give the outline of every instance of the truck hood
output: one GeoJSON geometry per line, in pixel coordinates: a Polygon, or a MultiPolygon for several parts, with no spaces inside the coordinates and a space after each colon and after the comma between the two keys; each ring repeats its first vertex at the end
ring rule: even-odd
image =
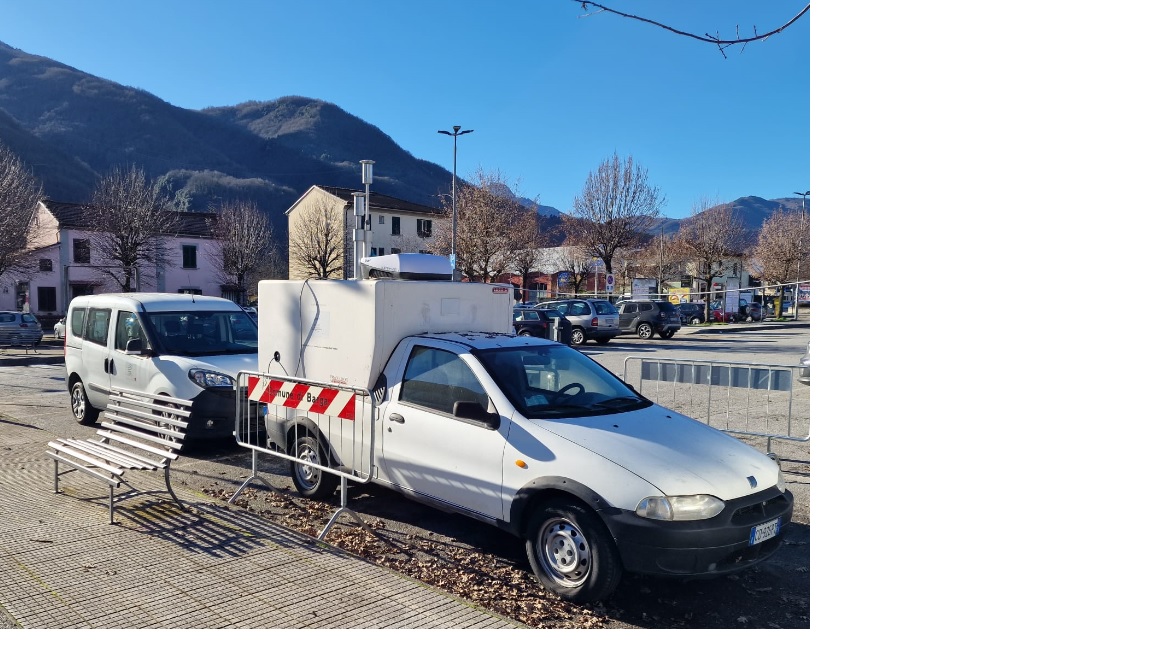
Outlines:
{"type": "Polygon", "coordinates": [[[743,497],[776,486],[779,466],[764,453],[707,425],[657,405],[643,409],[617,414],[569,419],[533,419],[533,423],[547,431],[608,459],[645,480],[667,495],[708,494],[727,500],[743,497]]]}

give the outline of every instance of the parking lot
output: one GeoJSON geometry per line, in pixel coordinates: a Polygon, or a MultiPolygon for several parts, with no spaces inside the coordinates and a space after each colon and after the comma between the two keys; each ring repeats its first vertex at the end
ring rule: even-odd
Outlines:
{"type": "MultiPolygon", "coordinates": [[[[796,495],[793,522],[784,532],[785,545],[772,560],[737,577],[687,584],[644,578],[627,578],[618,593],[600,607],[564,612],[578,619],[549,618],[542,627],[743,628],[808,628],[809,510],[809,443],[774,440],[770,449],[782,459],[788,487],[796,495]]],[[[457,579],[485,570],[477,564],[494,565],[487,575],[518,583],[505,595],[519,601],[488,603],[504,615],[517,604],[542,602],[558,611],[567,611],[553,599],[542,598],[522,580],[532,580],[519,541],[493,528],[410,502],[380,488],[365,487],[354,490],[351,506],[367,519],[378,537],[396,548],[401,544],[411,548],[412,559],[393,563],[398,569],[412,562],[443,563],[457,570],[445,572],[457,579]]],[[[806,320],[796,323],[731,325],[703,328],[666,340],[622,336],[605,345],[592,343],[579,348],[622,378],[630,357],[795,365],[804,352],[810,335],[806,320]]],[[[240,508],[226,506],[219,495],[231,495],[249,475],[251,457],[235,447],[222,446],[192,453],[174,464],[177,487],[197,504],[281,516],[271,518],[286,524],[292,510],[309,506],[295,497],[283,465],[261,465],[261,473],[273,488],[255,487],[240,508]]],[[[34,428],[47,436],[76,434],[77,428],[68,410],[62,365],[54,364],[52,349],[42,349],[17,367],[9,362],[19,356],[0,357],[0,384],[11,396],[0,407],[0,433],[6,436],[34,428]]],[[[79,509],[68,512],[92,523],[107,522],[99,488],[93,485],[79,509]]],[[[4,498],[53,497],[73,499],[50,493],[51,463],[43,454],[28,457],[28,467],[48,468],[43,491],[35,493],[4,493],[4,498]]],[[[807,419],[807,385],[795,385],[796,415],[807,419]]],[[[298,627],[282,619],[278,622],[254,623],[249,627],[298,627]]],[[[746,441],[761,448],[765,440],[754,437],[746,441]]]]}

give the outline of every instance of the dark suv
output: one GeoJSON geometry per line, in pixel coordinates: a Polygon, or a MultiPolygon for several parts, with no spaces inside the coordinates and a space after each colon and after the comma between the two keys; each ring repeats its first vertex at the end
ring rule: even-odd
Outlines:
{"type": "Polygon", "coordinates": [[[706,305],[702,303],[690,302],[682,302],[677,307],[680,312],[682,323],[686,325],[691,324],[691,325],[700,324],[706,321],[706,305]]]}
{"type": "Polygon", "coordinates": [[[650,339],[655,333],[664,339],[670,339],[681,327],[680,312],[674,304],[665,300],[620,300],[616,305],[620,313],[620,330],[632,332],[642,339],[650,339]]]}

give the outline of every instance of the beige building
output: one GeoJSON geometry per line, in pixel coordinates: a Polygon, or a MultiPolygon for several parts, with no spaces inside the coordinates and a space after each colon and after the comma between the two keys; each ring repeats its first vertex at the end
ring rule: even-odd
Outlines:
{"type": "MultiPolygon", "coordinates": [[[[390,196],[369,192],[368,226],[365,232],[367,257],[398,253],[427,253],[436,227],[451,227],[451,219],[438,209],[405,201],[390,196]]],[[[353,278],[354,272],[352,242],[352,231],[356,226],[353,209],[353,194],[362,190],[327,186],[313,185],[286,211],[290,249],[288,255],[289,279],[308,279],[307,272],[292,254],[291,241],[297,220],[307,218],[328,218],[340,221],[344,235],[343,251],[339,263],[343,270],[343,278],[353,278]]]]}

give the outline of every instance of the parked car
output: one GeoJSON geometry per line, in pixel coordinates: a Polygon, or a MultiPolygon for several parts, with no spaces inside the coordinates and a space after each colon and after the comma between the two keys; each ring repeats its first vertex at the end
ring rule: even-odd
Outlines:
{"type": "Polygon", "coordinates": [[[620,334],[618,309],[607,299],[594,299],[574,298],[542,302],[539,307],[557,310],[567,318],[572,326],[572,345],[586,344],[590,339],[604,345],[620,334]]]}
{"type": "Polygon", "coordinates": [[[739,309],[739,321],[759,322],[763,320],[763,310],[761,305],[755,302],[751,302],[741,299],[739,309]]]}
{"type": "Polygon", "coordinates": [[[33,314],[16,311],[0,311],[0,345],[33,347],[39,345],[42,340],[43,334],[40,322],[33,314]]]}
{"type": "Polygon", "coordinates": [[[54,326],[53,329],[55,337],[59,339],[64,337],[66,328],[65,319],[61,318],[54,326]]]}
{"type": "Polygon", "coordinates": [[[684,302],[677,306],[681,317],[682,325],[694,325],[703,323],[706,318],[706,313],[705,304],[693,302],[684,302]]]}
{"type": "Polygon", "coordinates": [[[619,324],[621,331],[633,332],[641,339],[650,339],[654,335],[658,335],[663,339],[669,339],[680,329],[682,324],[679,312],[675,305],[666,300],[622,300],[617,302],[616,306],[619,311],[619,324]]]}
{"type": "Polygon", "coordinates": [[[73,416],[80,424],[93,425],[100,411],[109,407],[111,391],[127,390],[171,396],[192,401],[186,431],[191,440],[233,437],[236,405],[235,382],[239,372],[256,370],[258,335],[254,321],[235,303],[223,298],[171,293],[112,293],[74,297],[68,306],[68,333],[65,345],[65,372],[73,416]]]}
{"type": "Polygon", "coordinates": [[[513,324],[516,334],[522,336],[533,336],[543,338],[548,338],[548,333],[549,321],[540,311],[530,308],[522,308],[518,307],[513,309],[513,324]]]}
{"type": "Polygon", "coordinates": [[[724,309],[724,302],[719,300],[709,303],[710,315],[711,321],[724,323],[730,321],[729,314],[724,309]]]}

